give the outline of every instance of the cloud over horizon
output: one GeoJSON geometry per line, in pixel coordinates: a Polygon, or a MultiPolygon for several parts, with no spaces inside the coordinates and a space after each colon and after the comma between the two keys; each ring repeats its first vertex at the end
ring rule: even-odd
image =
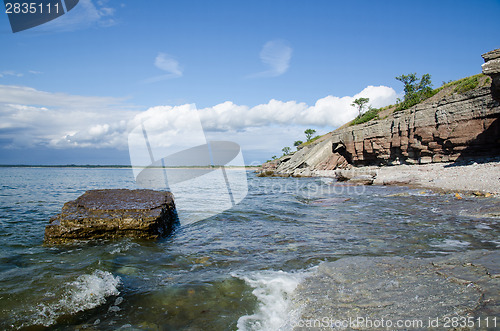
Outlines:
{"type": "Polygon", "coordinates": [[[25,148],[39,146],[51,148],[108,148],[127,149],[127,136],[131,129],[147,119],[164,126],[170,130],[185,129],[192,126],[194,118],[199,118],[208,138],[214,140],[225,140],[238,142],[244,150],[260,150],[264,153],[291,144],[291,140],[301,139],[304,127],[322,128],[326,133],[353,119],[357,114],[357,109],[351,106],[352,101],[359,97],[369,97],[371,106],[380,107],[396,102],[397,94],[393,89],[385,86],[368,86],[356,95],[340,97],[329,95],[316,101],[314,105],[292,101],[282,101],[273,99],[266,103],[251,107],[227,101],[210,107],[198,109],[193,105],[169,106],[156,106],[143,111],[126,104],[124,99],[100,97],[91,97],[47,92],[28,87],[0,85],[0,148],[25,148]]]}

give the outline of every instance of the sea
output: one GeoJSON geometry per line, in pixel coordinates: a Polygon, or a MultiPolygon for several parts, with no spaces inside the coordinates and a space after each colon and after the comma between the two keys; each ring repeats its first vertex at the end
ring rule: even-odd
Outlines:
{"type": "Polygon", "coordinates": [[[500,246],[499,198],[441,192],[401,186],[353,186],[337,182],[331,178],[299,178],[257,177],[253,171],[244,171],[248,189],[240,201],[221,211],[216,194],[196,187],[185,187],[189,194],[178,207],[180,226],[168,237],[152,241],[130,239],[99,240],[51,246],[43,244],[45,226],[64,204],[91,189],[138,188],[131,168],[25,167],[1,167],[0,175],[0,329],[51,330],[271,330],[290,330],[301,311],[290,309],[296,288],[324,262],[355,256],[373,257],[392,256],[411,258],[432,257],[478,249],[497,250],[500,246]]]}

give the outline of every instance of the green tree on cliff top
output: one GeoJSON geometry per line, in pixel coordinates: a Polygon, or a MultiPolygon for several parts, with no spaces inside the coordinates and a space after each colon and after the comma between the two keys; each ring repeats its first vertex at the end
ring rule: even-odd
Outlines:
{"type": "Polygon", "coordinates": [[[359,117],[363,114],[365,106],[369,102],[369,98],[358,98],[354,100],[354,102],[350,105],[358,108],[358,113],[359,113],[358,117],[359,117]]]}
{"type": "Polygon", "coordinates": [[[307,141],[310,141],[315,132],[317,131],[313,129],[308,129],[304,131],[304,132],[306,136],[307,141]]]}
{"type": "Polygon", "coordinates": [[[404,90],[405,94],[404,99],[398,106],[396,110],[402,110],[407,109],[411,107],[432,96],[432,87],[431,78],[430,74],[424,74],[419,80],[416,73],[411,73],[407,75],[402,75],[395,78],[400,81],[404,84],[404,90]]]}

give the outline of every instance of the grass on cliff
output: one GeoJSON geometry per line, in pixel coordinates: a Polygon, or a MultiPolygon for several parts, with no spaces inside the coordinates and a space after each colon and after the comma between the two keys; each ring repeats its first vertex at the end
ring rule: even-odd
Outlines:
{"type": "Polygon", "coordinates": [[[321,137],[322,136],[317,135],[319,136],[316,136],[311,139],[310,140],[303,143],[298,147],[304,147],[309,145],[321,137]]]}
{"type": "Polygon", "coordinates": [[[376,108],[372,108],[370,109],[361,115],[358,115],[350,124],[350,126],[364,123],[374,119],[379,119],[378,113],[382,110],[377,108],[376,108]]]}
{"type": "MultiPolygon", "coordinates": [[[[434,90],[435,94],[446,88],[453,88],[452,93],[462,94],[466,92],[474,89],[478,87],[481,79],[486,76],[483,74],[479,74],[464,78],[444,84],[440,87],[434,90]]],[[[489,77],[486,77],[481,86],[487,85],[490,81],[489,77]]]]}
{"type": "Polygon", "coordinates": [[[401,102],[396,105],[395,112],[405,110],[426,100],[432,97],[440,92],[444,90],[448,90],[448,94],[452,94],[456,93],[461,94],[474,89],[478,87],[481,82],[481,86],[484,86],[490,83],[489,77],[487,77],[483,74],[479,74],[464,78],[454,81],[443,84],[441,87],[431,90],[424,94],[419,98],[412,99],[401,102]]]}

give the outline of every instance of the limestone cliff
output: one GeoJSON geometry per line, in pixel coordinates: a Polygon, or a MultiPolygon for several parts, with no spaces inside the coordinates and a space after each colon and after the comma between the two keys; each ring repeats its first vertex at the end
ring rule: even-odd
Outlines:
{"type": "Polygon", "coordinates": [[[293,154],[264,165],[262,171],[279,175],[306,176],[323,174],[327,171],[354,166],[376,165],[419,164],[438,162],[452,162],[464,158],[474,158],[500,155],[500,49],[482,55],[486,62],[483,66],[483,73],[492,77],[481,77],[476,87],[467,91],[461,91],[451,87],[443,90],[427,100],[406,110],[390,113],[386,118],[352,126],[345,126],[324,136],[293,154]]]}

